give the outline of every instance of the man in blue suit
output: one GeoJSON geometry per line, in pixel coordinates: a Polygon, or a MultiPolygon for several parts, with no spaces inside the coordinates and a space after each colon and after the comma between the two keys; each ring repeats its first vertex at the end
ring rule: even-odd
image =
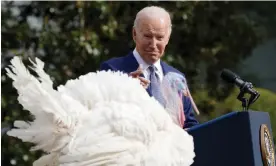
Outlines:
{"type": "MultiPolygon", "coordinates": [[[[165,75],[169,72],[175,72],[180,74],[184,76],[181,72],[171,66],[160,60],[164,53],[167,44],[168,44],[171,32],[171,21],[169,13],[165,9],[158,7],[153,6],[149,7],[144,7],[141,11],[137,13],[132,33],[134,42],[136,43],[136,48],[131,52],[127,55],[123,57],[113,58],[102,63],[100,69],[105,70],[121,71],[127,73],[136,78],[140,79],[141,83],[147,90],[150,96],[154,96],[161,104],[163,104],[163,100],[160,94],[160,83],[165,75]],[[139,66],[143,67],[137,70],[139,66]]],[[[185,96],[183,97],[185,121],[183,128],[189,128],[199,123],[195,118],[190,98],[185,96]]]]}

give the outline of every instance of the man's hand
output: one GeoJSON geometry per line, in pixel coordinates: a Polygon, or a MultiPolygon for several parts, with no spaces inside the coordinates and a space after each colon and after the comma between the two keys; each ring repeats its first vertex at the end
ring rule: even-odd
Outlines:
{"type": "Polygon", "coordinates": [[[150,81],[140,76],[143,72],[141,66],[139,66],[137,70],[133,72],[132,71],[129,75],[133,77],[134,78],[138,78],[139,79],[142,86],[146,89],[147,89],[150,83],[150,81]]]}

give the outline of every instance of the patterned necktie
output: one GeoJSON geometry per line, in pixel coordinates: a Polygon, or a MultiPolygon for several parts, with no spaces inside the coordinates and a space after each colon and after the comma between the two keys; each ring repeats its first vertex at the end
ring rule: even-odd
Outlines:
{"type": "Polygon", "coordinates": [[[165,106],[165,101],[162,94],[161,90],[161,86],[160,82],[156,73],[156,68],[153,66],[149,66],[150,74],[150,88],[152,95],[157,100],[158,100],[161,105],[165,106]]]}

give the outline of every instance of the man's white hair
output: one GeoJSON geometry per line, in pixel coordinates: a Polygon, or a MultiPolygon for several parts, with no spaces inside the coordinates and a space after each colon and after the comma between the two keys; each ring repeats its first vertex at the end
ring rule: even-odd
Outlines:
{"type": "Polygon", "coordinates": [[[169,12],[164,9],[164,8],[156,6],[150,6],[146,7],[139,11],[136,16],[134,23],[134,28],[138,27],[139,26],[139,22],[142,17],[157,18],[159,18],[163,16],[163,17],[167,17],[168,21],[169,35],[171,34],[171,29],[172,31],[171,25],[172,27],[171,22],[171,20],[169,12]]]}

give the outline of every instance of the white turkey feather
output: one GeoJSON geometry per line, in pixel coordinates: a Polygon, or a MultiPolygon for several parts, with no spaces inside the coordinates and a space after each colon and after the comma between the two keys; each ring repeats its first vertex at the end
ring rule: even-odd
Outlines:
{"type": "Polygon", "coordinates": [[[38,79],[31,75],[17,56],[11,60],[11,70],[7,69],[8,76],[13,79],[13,84],[19,93],[18,102],[35,117],[32,122],[16,121],[15,124],[16,129],[9,130],[8,135],[22,139],[22,141],[35,143],[36,145],[33,150],[40,149],[48,153],[48,154],[35,161],[33,165],[55,165],[70,166],[77,165],[81,166],[112,165],[118,165],[122,166],[126,165],[149,166],[155,165],[162,166],[188,166],[192,164],[195,157],[193,139],[188,133],[176,124],[173,121],[168,113],[154,98],[149,96],[138,80],[130,77],[126,74],[119,72],[104,71],[89,73],[74,80],[70,80],[64,85],[59,86],[56,91],[52,87],[53,84],[49,77],[43,70],[44,63],[37,58],[32,69],[39,75],[38,79]]]}
{"type": "Polygon", "coordinates": [[[38,79],[40,80],[43,87],[46,88],[52,89],[53,83],[49,75],[46,74],[43,69],[44,68],[44,64],[40,59],[36,58],[35,57],[36,62],[37,63],[35,63],[29,59],[30,61],[33,65],[34,66],[30,68],[37,73],[39,77],[38,79]]]}

